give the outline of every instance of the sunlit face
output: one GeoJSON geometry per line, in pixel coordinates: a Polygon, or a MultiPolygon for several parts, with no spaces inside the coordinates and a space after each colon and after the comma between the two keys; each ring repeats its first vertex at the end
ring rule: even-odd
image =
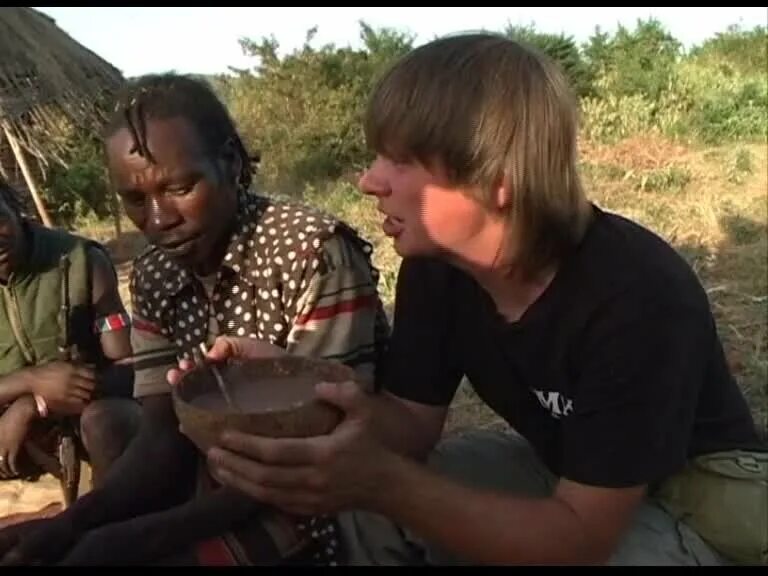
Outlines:
{"type": "Polygon", "coordinates": [[[209,267],[219,248],[226,242],[236,209],[237,179],[239,172],[236,156],[223,153],[218,157],[212,158],[194,126],[182,117],[161,120],[149,120],[146,124],[147,148],[151,151],[152,162],[134,150],[135,139],[128,128],[120,130],[107,140],[106,146],[110,176],[122,200],[126,213],[136,227],[142,231],[150,243],[159,247],[171,257],[193,268],[209,267]]]}
{"type": "Polygon", "coordinates": [[[446,176],[438,169],[429,169],[417,162],[400,163],[379,155],[360,179],[359,186],[365,194],[375,197],[378,201],[378,208],[385,218],[382,224],[383,232],[393,239],[395,249],[400,256],[448,256],[467,253],[488,230],[488,226],[494,223],[496,217],[477,200],[463,190],[451,184],[446,176]]]}

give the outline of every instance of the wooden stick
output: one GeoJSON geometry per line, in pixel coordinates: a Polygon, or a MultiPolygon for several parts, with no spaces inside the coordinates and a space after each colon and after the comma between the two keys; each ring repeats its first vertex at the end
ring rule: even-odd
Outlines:
{"type": "Polygon", "coordinates": [[[29,166],[26,161],[22,147],[9,129],[7,125],[3,125],[3,130],[14,154],[16,160],[23,174],[38,212],[44,225],[49,228],[53,227],[53,223],[46,209],[38,188],[29,166]]]}

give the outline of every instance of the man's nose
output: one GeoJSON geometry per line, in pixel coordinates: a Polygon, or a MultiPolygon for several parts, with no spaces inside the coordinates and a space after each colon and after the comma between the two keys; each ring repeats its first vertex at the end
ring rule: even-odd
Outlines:
{"type": "Polygon", "coordinates": [[[171,200],[161,196],[151,198],[148,207],[148,224],[152,231],[163,231],[172,228],[181,222],[181,216],[171,200]]]}
{"type": "Polygon", "coordinates": [[[358,186],[362,193],[377,197],[383,197],[389,195],[389,189],[381,178],[376,175],[373,168],[369,168],[363,172],[358,182],[358,186]]]}

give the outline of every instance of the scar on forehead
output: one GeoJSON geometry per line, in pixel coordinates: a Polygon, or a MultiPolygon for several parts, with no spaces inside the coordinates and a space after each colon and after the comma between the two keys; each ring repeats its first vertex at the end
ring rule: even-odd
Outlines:
{"type": "Polygon", "coordinates": [[[170,171],[156,164],[152,164],[145,159],[146,163],[143,167],[133,172],[131,178],[134,183],[139,185],[149,183],[155,182],[168,176],[170,171]]]}

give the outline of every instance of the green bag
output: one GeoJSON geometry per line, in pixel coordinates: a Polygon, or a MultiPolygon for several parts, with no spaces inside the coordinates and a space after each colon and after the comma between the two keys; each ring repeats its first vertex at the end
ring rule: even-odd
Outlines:
{"type": "Polygon", "coordinates": [[[682,472],[666,480],[654,494],[654,498],[671,514],[691,527],[711,546],[726,558],[740,564],[757,565],[768,564],[768,453],[736,450],[709,454],[694,458],[682,472]]]}

